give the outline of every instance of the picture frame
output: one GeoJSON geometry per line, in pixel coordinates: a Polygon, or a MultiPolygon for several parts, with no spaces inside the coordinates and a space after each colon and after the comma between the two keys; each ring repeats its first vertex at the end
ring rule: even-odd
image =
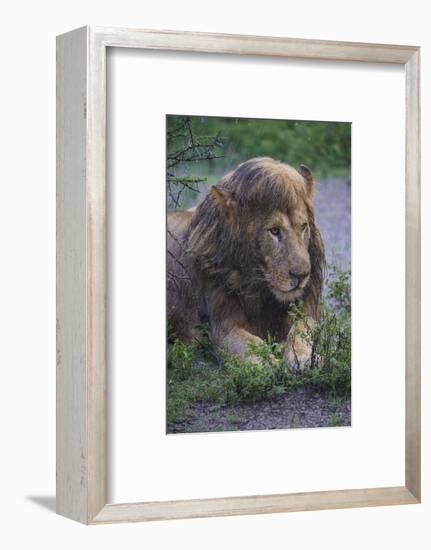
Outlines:
{"type": "Polygon", "coordinates": [[[57,38],[57,513],[86,524],[92,524],[267,513],[419,503],[421,482],[420,384],[420,47],[391,45],[171,31],[157,31],[94,27],[79,28],[57,38]],[[406,309],[405,404],[405,485],[393,487],[335,490],[313,492],[154,502],[107,504],[107,415],[106,316],[107,283],[106,278],[107,251],[106,240],[106,48],[138,48],[156,50],[280,57],[305,59],[396,64],[404,68],[406,87],[406,158],[406,204],[405,221],[406,275],[405,298],[406,309]]]}

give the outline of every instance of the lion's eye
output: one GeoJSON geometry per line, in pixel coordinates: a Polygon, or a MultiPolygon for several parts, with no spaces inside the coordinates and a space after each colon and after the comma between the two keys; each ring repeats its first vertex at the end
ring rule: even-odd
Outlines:
{"type": "Polygon", "coordinates": [[[280,228],[276,227],[272,227],[274,228],[270,228],[269,230],[271,234],[279,239],[281,238],[281,232],[280,228]]]}

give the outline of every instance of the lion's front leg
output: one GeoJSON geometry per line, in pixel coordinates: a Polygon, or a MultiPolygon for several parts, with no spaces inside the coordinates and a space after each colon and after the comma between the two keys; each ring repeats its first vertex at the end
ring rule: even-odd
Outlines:
{"type": "Polygon", "coordinates": [[[207,302],[209,322],[211,329],[211,337],[212,343],[215,349],[222,354],[224,352],[242,359],[259,363],[262,361],[250,351],[250,346],[262,343],[262,339],[254,334],[253,327],[246,317],[237,297],[233,296],[228,296],[222,288],[211,288],[208,294],[207,302]]]}
{"type": "Polygon", "coordinates": [[[213,331],[213,340],[216,348],[227,352],[232,355],[239,357],[244,360],[248,360],[253,362],[260,363],[261,360],[250,352],[250,345],[262,343],[262,339],[243,328],[235,326],[231,328],[218,328],[218,330],[213,331]]]}
{"type": "Polygon", "coordinates": [[[310,317],[305,318],[294,323],[289,332],[287,338],[287,344],[284,353],[284,358],[288,366],[294,373],[314,366],[321,366],[317,357],[313,357],[313,332],[316,322],[310,317]]]}

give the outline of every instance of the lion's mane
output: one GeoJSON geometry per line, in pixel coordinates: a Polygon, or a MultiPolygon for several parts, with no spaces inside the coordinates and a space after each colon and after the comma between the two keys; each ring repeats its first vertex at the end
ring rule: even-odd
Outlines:
{"type": "Polygon", "coordinates": [[[311,266],[310,279],[302,299],[306,305],[308,314],[317,319],[319,315],[319,306],[325,263],[324,247],[319,230],[315,222],[313,206],[305,185],[298,183],[297,172],[289,166],[269,158],[261,157],[245,162],[224,177],[217,186],[219,192],[226,192],[235,204],[235,216],[227,223],[226,215],[219,206],[213,193],[209,192],[199,206],[192,212],[173,213],[168,246],[168,270],[181,273],[181,282],[173,281],[170,290],[177,295],[169,299],[169,283],[168,288],[168,307],[175,303],[176,313],[184,307],[197,309],[196,322],[211,309],[209,288],[221,289],[228,294],[259,294],[263,300],[271,300],[266,283],[261,276],[259,265],[259,253],[253,234],[256,213],[265,214],[277,209],[293,209],[300,198],[306,206],[310,231],[309,253],[311,266]],[[179,285],[191,285],[194,290],[187,293],[183,287],[181,293],[195,296],[195,304],[180,305],[177,299],[179,285]],[[201,292],[205,296],[197,296],[201,292]]]}

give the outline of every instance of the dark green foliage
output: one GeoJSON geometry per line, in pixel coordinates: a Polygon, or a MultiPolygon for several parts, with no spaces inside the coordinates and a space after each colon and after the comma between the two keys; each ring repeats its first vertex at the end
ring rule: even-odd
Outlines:
{"type": "MultiPolygon", "coordinates": [[[[192,161],[194,173],[218,176],[242,162],[256,156],[269,156],[295,166],[305,164],[310,167],[316,176],[350,175],[351,123],[335,122],[295,121],[212,117],[184,117],[170,114],[167,118],[167,128],[168,136],[175,135],[175,131],[187,118],[191,134],[196,135],[196,143],[203,143],[202,151],[207,155],[196,154],[192,161]],[[205,145],[211,145],[209,149],[205,149],[205,145]],[[197,166],[196,160],[200,161],[197,166]]],[[[170,157],[175,156],[175,152],[191,146],[186,137],[182,139],[168,139],[168,168],[170,157]]]]}
{"type": "Polygon", "coordinates": [[[328,277],[327,281],[328,293],[328,299],[338,311],[344,311],[350,314],[351,310],[351,269],[344,271],[335,264],[333,264],[328,267],[328,277]]]}
{"type": "Polygon", "coordinates": [[[194,359],[195,359],[197,351],[197,344],[187,344],[179,340],[174,340],[172,344],[168,346],[167,360],[168,366],[176,369],[178,378],[185,379],[189,377],[194,359]]]}

